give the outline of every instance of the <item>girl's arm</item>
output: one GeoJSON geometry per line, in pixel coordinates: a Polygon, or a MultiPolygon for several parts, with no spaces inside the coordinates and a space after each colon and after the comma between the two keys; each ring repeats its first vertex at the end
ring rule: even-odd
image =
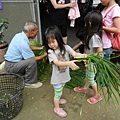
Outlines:
{"type": "Polygon", "coordinates": [[[120,18],[119,17],[115,17],[113,20],[114,24],[114,27],[109,27],[103,26],[103,30],[113,33],[118,33],[116,34],[120,33],[120,18]]]}
{"type": "Polygon", "coordinates": [[[72,70],[76,70],[80,68],[73,62],[77,62],[77,60],[67,61],[60,61],[57,59],[56,59],[52,62],[57,66],[69,66],[72,70]]]}
{"type": "Polygon", "coordinates": [[[97,49],[96,47],[96,52],[102,52],[104,50],[100,47],[98,47],[97,49]]]}
{"type": "Polygon", "coordinates": [[[60,9],[70,7],[74,7],[75,3],[76,2],[65,4],[59,4],[55,1],[57,0],[50,0],[52,4],[55,9],[60,9]]]}
{"type": "Polygon", "coordinates": [[[80,42],[73,47],[73,50],[77,50],[79,47],[79,46],[83,44],[81,40],[80,42]]]}
{"type": "Polygon", "coordinates": [[[82,57],[80,58],[86,58],[87,56],[87,54],[83,54],[75,52],[73,52],[72,55],[74,58],[80,57],[78,58],[82,57]]]}
{"type": "Polygon", "coordinates": [[[96,50],[96,52],[100,52],[99,54],[97,53],[95,55],[103,56],[103,51],[102,53],[103,49],[101,47],[97,47],[96,50]]]}

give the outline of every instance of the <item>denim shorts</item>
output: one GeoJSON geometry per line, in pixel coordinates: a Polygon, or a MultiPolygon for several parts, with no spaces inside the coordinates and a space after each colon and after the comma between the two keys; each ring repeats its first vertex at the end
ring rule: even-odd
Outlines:
{"type": "Polygon", "coordinates": [[[110,59],[110,57],[112,53],[112,49],[113,51],[112,47],[104,49],[103,48],[104,53],[104,57],[108,59],[109,61],[110,59]]]}

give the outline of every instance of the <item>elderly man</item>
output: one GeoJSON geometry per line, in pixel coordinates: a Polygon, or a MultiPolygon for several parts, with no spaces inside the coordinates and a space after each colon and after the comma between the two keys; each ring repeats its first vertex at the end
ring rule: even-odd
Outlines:
{"type": "Polygon", "coordinates": [[[4,54],[5,62],[5,70],[9,73],[13,73],[23,75],[25,76],[25,87],[32,88],[38,88],[42,86],[42,83],[40,82],[38,82],[37,62],[38,61],[42,59],[47,56],[47,53],[46,53],[43,55],[39,56],[35,56],[32,50],[39,50],[44,48],[42,47],[30,46],[30,42],[29,39],[31,39],[35,38],[38,32],[38,26],[35,22],[29,21],[24,25],[23,31],[22,32],[15,35],[11,41],[11,43],[10,43],[7,51],[5,55],[4,54]]]}

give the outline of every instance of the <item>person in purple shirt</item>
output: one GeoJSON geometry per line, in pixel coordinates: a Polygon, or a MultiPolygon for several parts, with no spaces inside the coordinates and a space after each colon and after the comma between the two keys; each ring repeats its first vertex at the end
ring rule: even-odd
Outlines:
{"type": "Polygon", "coordinates": [[[40,82],[38,82],[37,61],[41,60],[42,59],[47,56],[47,53],[44,54],[40,56],[35,56],[32,50],[38,50],[43,49],[43,45],[42,47],[30,46],[30,42],[29,39],[31,39],[35,38],[38,32],[38,26],[35,22],[31,21],[29,21],[25,23],[23,30],[21,33],[17,33],[13,38],[10,43],[7,51],[5,55],[4,54],[5,62],[5,70],[9,73],[13,73],[23,75],[25,76],[25,87],[32,88],[38,88],[42,86],[42,83],[40,82]]]}

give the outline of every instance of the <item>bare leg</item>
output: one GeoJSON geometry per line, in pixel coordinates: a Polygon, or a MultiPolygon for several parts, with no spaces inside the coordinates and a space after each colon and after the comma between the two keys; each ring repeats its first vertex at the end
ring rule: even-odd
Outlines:
{"type": "Polygon", "coordinates": [[[63,37],[63,40],[66,45],[67,43],[67,37],[63,37]]]}
{"type": "Polygon", "coordinates": [[[57,109],[61,108],[59,106],[59,100],[54,100],[54,105],[56,109],[57,109]]]}
{"type": "Polygon", "coordinates": [[[84,86],[84,88],[88,89],[87,88],[89,87],[89,83],[87,79],[84,86]]]}
{"type": "Polygon", "coordinates": [[[97,84],[94,84],[92,87],[94,92],[94,96],[97,96],[98,94],[97,88],[97,84]]]}
{"type": "Polygon", "coordinates": [[[93,104],[94,104],[102,100],[103,99],[101,94],[99,95],[98,96],[97,85],[96,83],[93,85],[92,86],[94,93],[93,97],[91,97],[88,99],[87,100],[88,103],[93,104]]]}

